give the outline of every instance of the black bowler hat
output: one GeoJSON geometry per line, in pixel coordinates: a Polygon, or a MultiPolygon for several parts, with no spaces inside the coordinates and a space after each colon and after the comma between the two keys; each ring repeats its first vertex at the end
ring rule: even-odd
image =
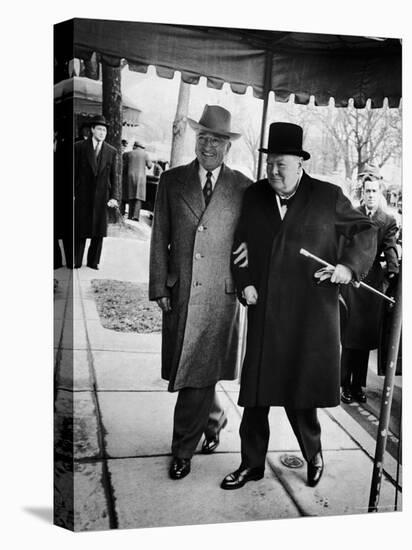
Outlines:
{"type": "Polygon", "coordinates": [[[303,133],[302,127],[296,124],[280,122],[275,122],[270,125],[269,134],[268,149],[260,148],[258,151],[269,154],[289,154],[299,156],[306,160],[310,159],[310,154],[302,149],[303,133]]]}
{"type": "Polygon", "coordinates": [[[106,120],[104,116],[98,115],[91,119],[89,124],[90,124],[91,127],[98,125],[104,126],[107,128],[109,125],[106,120]]]}

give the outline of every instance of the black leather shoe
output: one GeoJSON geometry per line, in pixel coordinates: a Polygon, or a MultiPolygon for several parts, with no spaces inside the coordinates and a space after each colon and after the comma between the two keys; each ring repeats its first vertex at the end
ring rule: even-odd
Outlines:
{"type": "Polygon", "coordinates": [[[87,267],[92,268],[90,269],[98,270],[99,268],[97,264],[87,264],[87,267]]]}
{"type": "Polygon", "coordinates": [[[201,452],[204,454],[210,454],[214,452],[219,445],[220,441],[220,431],[226,426],[228,421],[226,417],[218,433],[214,435],[214,436],[210,438],[206,437],[205,438],[202,445],[201,452]]]}
{"type": "Polygon", "coordinates": [[[341,401],[346,404],[349,404],[353,402],[353,396],[350,390],[348,389],[344,389],[341,393],[341,401]]]}
{"type": "Polygon", "coordinates": [[[224,478],[221,484],[221,488],[227,490],[231,490],[238,489],[244,486],[247,482],[261,480],[264,476],[264,468],[244,468],[240,467],[239,469],[228,475],[224,478]]]}
{"type": "Polygon", "coordinates": [[[368,400],[367,399],[365,392],[361,388],[357,389],[352,389],[352,393],[353,397],[354,400],[360,403],[364,403],[368,400]]]}
{"type": "Polygon", "coordinates": [[[319,452],[308,462],[307,469],[307,482],[310,487],[316,486],[320,480],[322,476],[324,468],[324,464],[322,454],[323,453],[319,452]]]}
{"type": "Polygon", "coordinates": [[[191,459],[180,458],[174,457],[169,470],[169,474],[171,478],[176,480],[181,479],[185,477],[190,473],[191,467],[191,459]]]}

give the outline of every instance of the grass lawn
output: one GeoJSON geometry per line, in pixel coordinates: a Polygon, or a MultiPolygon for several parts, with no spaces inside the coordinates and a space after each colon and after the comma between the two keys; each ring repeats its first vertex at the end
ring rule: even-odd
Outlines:
{"type": "Polygon", "coordinates": [[[143,283],[136,283],[105,279],[95,279],[91,281],[100,319],[104,328],[115,330],[121,332],[132,332],[143,333],[160,332],[162,324],[162,316],[160,310],[155,302],[149,302],[147,284],[143,283]]]}

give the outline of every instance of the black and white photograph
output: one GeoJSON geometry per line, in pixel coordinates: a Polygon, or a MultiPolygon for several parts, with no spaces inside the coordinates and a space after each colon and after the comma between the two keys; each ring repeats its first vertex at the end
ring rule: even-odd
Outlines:
{"type": "Polygon", "coordinates": [[[401,122],[402,47],[400,38],[371,37],[74,18],[54,26],[55,196],[55,523],[75,531],[219,523],[402,510],[401,397],[401,282],[402,241],[401,122]]]}
{"type": "MultiPolygon", "coordinates": [[[[403,270],[407,224],[405,180],[405,41],[404,28],[366,23],[316,25],[317,18],[292,25],[274,17],[280,6],[259,6],[260,18],[231,17],[235,4],[220,18],[217,6],[205,17],[186,11],[129,10],[73,10],[48,18],[48,84],[49,128],[47,185],[31,181],[38,190],[37,202],[30,205],[31,221],[48,215],[48,297],[50,365],[33,363],[31,368],[48,369],[47,394],[38,397],[49,404],[49,504],[42,508],[32,502],[22,506],[25,513],[67,538],[72,531],[96,541],[133,532],[137,544],[151,546],[150,533],[175,533],[184,547],[195,542],[220,549],[252,529],[272,545],[277,529],[293,549],[304,543],[306,527],[314,544],[340,538],[338,547],[363,545],[369,532],[385,531],[384,540],[406,511],[408,499],[403,471],[407,422],[403,401],[403,364],[405,360],[403,270]]],[[[35,273],[42,259],[27,247],[27,263],[35,273]]],[[[28,442],[41,426],[33,415],[28,442]]],[[[22,352],[31,345],[20,338],[22,352]]]]}

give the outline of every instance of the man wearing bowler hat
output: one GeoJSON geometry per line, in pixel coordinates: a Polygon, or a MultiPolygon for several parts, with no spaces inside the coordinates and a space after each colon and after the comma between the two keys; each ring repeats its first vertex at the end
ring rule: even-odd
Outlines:
{"type": "Polygon", "coordinates": [[[108,125],[104,116],[96,116],[90,121],[91,137],[75,144],[75,234],[74,238],[75,246],[75,268],[81,267],[87,237],[91,239],[87,257],[87,266],[93,269],[98,269],[102,249],[103,239],[107,234],[108,216],[107,208],[114,208],[118,206],[117,197],[116,174],[116,149],[105,142],[108,125]]]}
{"type": "Polygon", "coordinates": [[[307,484],[314,487],[321,478],[324,466],[317,408],[337,406],[339,402],[340,379],[339,374],[339,332],[338,285],[358,281],[364,277],[373,261],[376,244],[374,224],[369,218],[354,208],[338,186],[312,178],[303,171],[303,162],[311,157],[302,147],[302,127],[288,123],[273,123],[270,127],[268,148],[260,151],[267,154],[267,177],[250,186],[245,193],[235,241],[244,240],[248,248],[248,267],[242,270],[232,265],[239,297],[248,308],[248,327],[246,351],[242,369],[239,403],[244,409],[240,428],[241,446],[241,463],[238,469],[224,478],[221,484],[222,489],[238,489],[246,483],[263,478],[269,439],[268,413],[271,406],[283,406],[307,464],[307,484]],[[300,254],[301,247],[337,267],[317,269],[317,264],[300,254]],[[346,238],[345,247],[338,247],[342,236],[346,238]]]}
{"type": "MultiPolygon", "coordinates": [[[[231,258],[235,227],[238,221],[243,194],[251,181],[241,173],[231,169],[224,163],[232,142],[241,136],[231,131],[231,114],[223,107],[206,105],[199,122],[188,118],[189,125],[196,131],[196,159],[187,165],[175,167],[161,174],[155,204],[150,257],[149,297],[157,302],[163,313],[162,352],[162,377],[169,381],[168,391],[178,391],[174,414],[172,445],[172,460],[169,471],[170,477],[175,480],[184,478],[190,471],[192,457],[204,432],[205,436],[201,451],[206,454],[215,451],[219,443],[219,432],[227,423],[226,416],[218,401],[215,386],[219,380],[236,378],[239,310],[231,270],[231,258]]],[[[246,260],[243,252],[236,250],[236,261],[243,265],[246,260]]]]}

